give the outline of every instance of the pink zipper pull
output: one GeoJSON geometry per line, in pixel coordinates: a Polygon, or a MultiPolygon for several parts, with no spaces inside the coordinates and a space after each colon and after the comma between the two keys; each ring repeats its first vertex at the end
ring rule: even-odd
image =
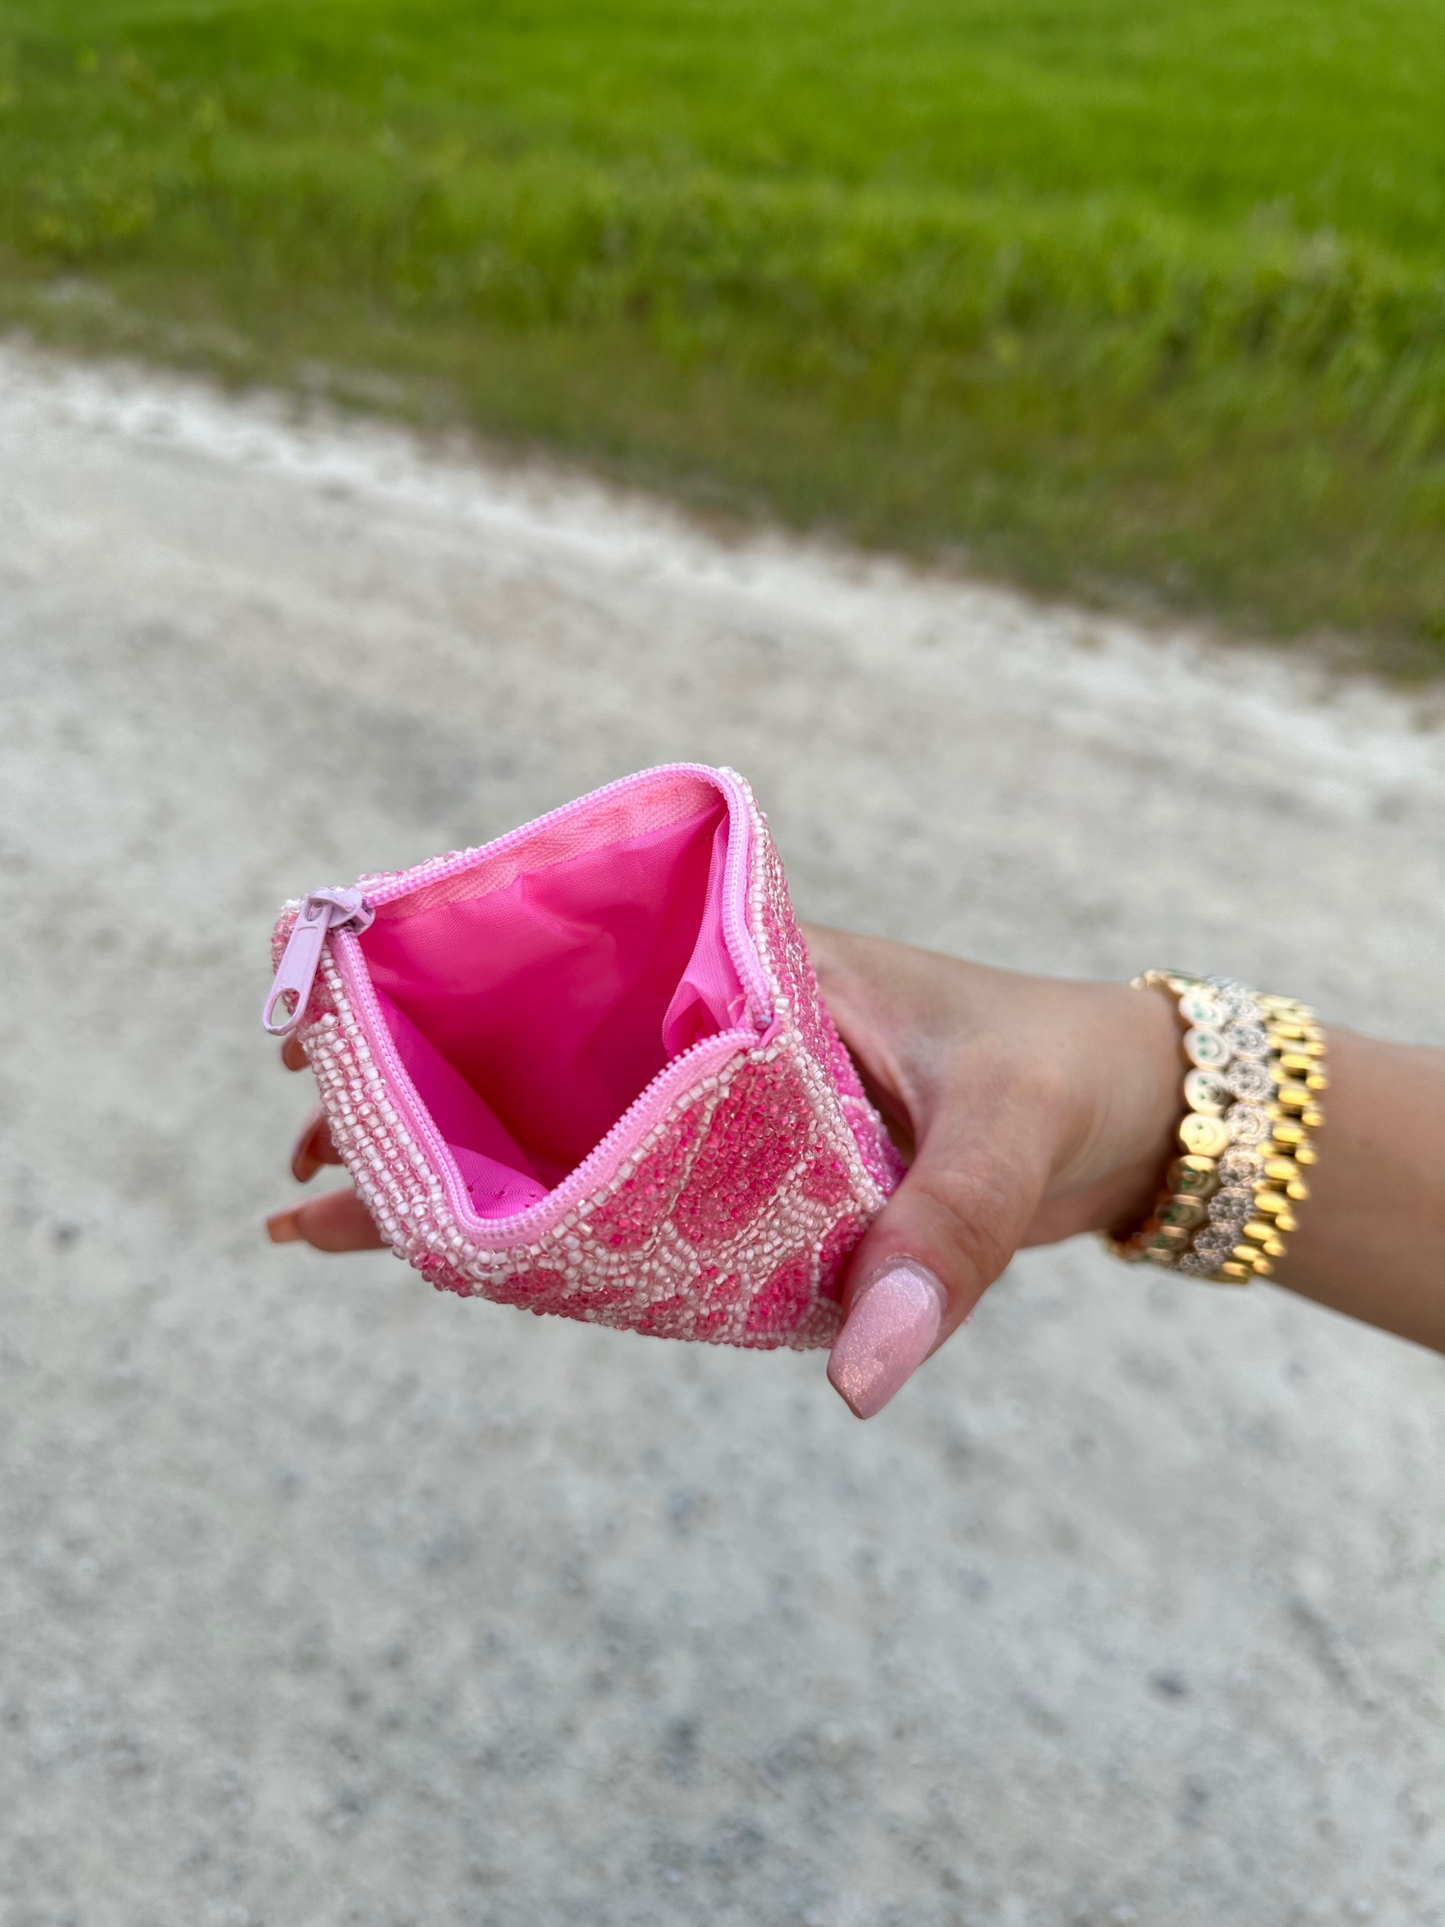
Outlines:
{"type": "Polygon", "coordinates": [[[323,889],[313,892],[304,899],[262,1012],[263,1026],[270,1035],[283,1038],[295,1031],[303,1020],[325,940],[330,930],[348,926],[358,934],[370,926],[375,914],[358,889],[323,889]],[[277,1006],[287,992],[296,992],[296,1002],[287,1020],[279,1026],[272,1021],[277,1006]]]}

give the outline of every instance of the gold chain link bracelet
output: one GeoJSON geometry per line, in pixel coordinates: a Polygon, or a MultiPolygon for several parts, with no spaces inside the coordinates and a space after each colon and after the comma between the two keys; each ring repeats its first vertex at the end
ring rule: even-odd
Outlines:
{"type": "Polygon", "coordinates": [[[1105,1249],[1126,1262],[1146,1262],[1211,1282],[1241,1284],[1272,1273],[1274,1262],[1285,1254],[1284,1236],[1298,1227],[1292,1206],[1309,1198],[1305,1172],[1317,1159],[1310,1133],[1325,1122],[1317,1098],[1327,1087],[1325,1037],[1311,1010],[1292,999],[1261,994],[1230,978],[1201,979],[1162,969],[1132,980],[1135,988],[1167,992],[1176,999],[1188,1069],[1182,1082],[1186,1111],[1177,1129],[1181,1153],[1173,1159],[1148,1221],[1131,1234],[1104,1236],[1105,1249]]]}

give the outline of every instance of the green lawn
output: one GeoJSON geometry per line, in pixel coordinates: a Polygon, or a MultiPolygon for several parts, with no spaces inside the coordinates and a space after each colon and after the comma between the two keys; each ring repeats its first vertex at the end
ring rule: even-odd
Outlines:
{"type": "Polygon", "coordinates": [[[958,554],[1041,585],[1109,595],[1131,587],[1285,632],[1324,624],[1369,634],[1379,661],[1445,666],[1445,0],[951,0],[617,0],[589,7],[576,0],[262,0],[0,0],[0,312],[64,340],[139,348],[244,374],[331,382],[432,415],[461,415],[498,434],[548,440],[705,502],[843,528],[865,539],[958,554]]]}

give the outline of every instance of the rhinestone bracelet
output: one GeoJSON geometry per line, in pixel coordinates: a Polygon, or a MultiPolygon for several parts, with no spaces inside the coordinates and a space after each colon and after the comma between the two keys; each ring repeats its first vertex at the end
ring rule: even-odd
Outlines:
{"type": "Polygon", "coordinates": [[[1175,971],[1151,971],[1133,981],[1136,988],[1166,991],[1177,1000],[1188,1070],[1182,1086],[1187,1110],[1177,1129],[1182,1154],[1173,1159],[1149,1219],[1131,1235],[1105,1235],[1106,1249],[1126,1262],[1147,1262],[1212,1282],[1242,1284],[1271,1273],[1297,1223],[1291,1206],[1309,1197],[1304,1172],[1317,1158],[1309,1133],[1324,1122],[1317,1098],[1326,1087],[1324,1035],[1309,1008],[1291,999],[1261,994],[1230,978],[1199,979],[1175,971]]]}

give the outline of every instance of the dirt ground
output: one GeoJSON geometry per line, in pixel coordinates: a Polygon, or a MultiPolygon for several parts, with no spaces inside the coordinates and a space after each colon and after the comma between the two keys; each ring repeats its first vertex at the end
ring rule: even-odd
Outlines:
{"type": "Polygon", "coordinates": [[[1177,1927],[1445,1923],[1445,1365],[1264,1287],[1242,1296],[1138,1277],[1082,1243],[1021,1259],[961,1337],[873,1424],[857,1425],[825,1384],[822,1358],[678,1347],[438,1296],[385,1255],[347,1261],[262,1243],[261,1214],[288,1197],[284,1150],[308,1099],[259,1032],[270,920],[283,896],[485,838],[631,768],[694,756],[743,769],[770,813],[802,912],[1011,965],[1122,977],[1154,961],[1236,972],[1384,1034],[1445,1040],[1445,743],[1440,705],[1340,683],[1279,658],[1129,626],[779,538],[736,544],[575,478],[431,451],[377,426],[293,422],[279,404],[0,352],[0,852],[8,903],[1,1096],[7,1223],[0,1329],[0,1918],[4,1927],[1177,1927]]]}

